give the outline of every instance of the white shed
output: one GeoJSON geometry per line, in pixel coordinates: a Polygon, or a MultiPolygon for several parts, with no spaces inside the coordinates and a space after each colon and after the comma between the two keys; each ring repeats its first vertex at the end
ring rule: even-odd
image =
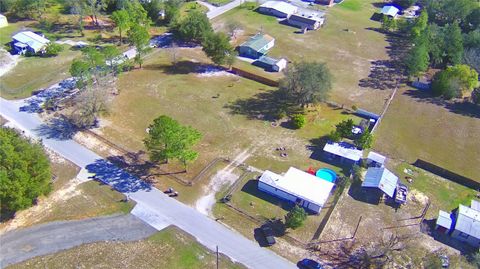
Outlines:
{"type": "Polygon", "coordinates": [[[6,17],[7,16],[5,16],[2,14],[0,14],[0,28],[2,28],[8,26],[8,21],[6,17]]]}

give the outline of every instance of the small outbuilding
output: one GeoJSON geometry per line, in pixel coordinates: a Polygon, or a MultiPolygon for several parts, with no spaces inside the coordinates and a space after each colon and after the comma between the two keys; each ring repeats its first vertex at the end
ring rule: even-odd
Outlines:
{"type": "Polygon", "coordinates": [[[465,242],[477,248],[480,248],[480,211],[475,209],[478,205],[478,201],[472,200],[472,207],[465,206],[460,204],[457,213],[456,217],[455,226],[452,232],[452,237],[465,242]]]}
{"type": "Polygon", "coordinates": [[[391,198],[394,198],[395,191],[398,183],[398,177],[391,172],[387,169],[383,167],[379,168],[380,167],[370,167],[367,171],[365,178],[362,184],[362,187],[377,188],[381,190],[391,198]]]}
{"type": "Polygon", "coordinates": [[[270,72],[279,72],[286,68],[288,62],[284,59],[277,59],[266,56],[262,56],[257,60],[252,63],[253,65],[261,67],[270,72]]]}
{"type": "Polygon", "coordinates": [[[269,35],[261,33],[257,33],[257,34],[253,36],[248,40],[239,46],[238,51],[239,49],[239,55],[245,57],[251,58],[253,59],[257,59],[267,54],[269,50],[273,47],[275,43],[275,39],[269,35]]]}
{"type": "Polygon", "coordinates": [[[333,6],[335,2],[335,0],[316,0],[315,2],[319,4],[329,6],[333,6]]]}
{"type": "Polygon", "coordinates": [[[295,6],[286,2],[282,1],[267,1],[258,7],[257,11],[263,14],[275,16],[281,18],[287,18],[296,13],[298,8],[295,6]]]}
{"type": "Polygon", "coordinates": [[[381,14],[394,18],[398,15],[399,11],[400,10],[396,7],[391,5],[387,5],[383,7],[381,11],[381,14]]]}
{"type": "Polygon", "coordinates": [[[263,173],[258,182],[258,189],[284,200],[290,201],[311,211],[318,214],[327,201],[334,186],[334,183],[322,179],[293,167],[290,167],[288,171],[283,176],[267,170],[263,173]]]}
{"type": "Polygon", "coordinates": [[[357,163],[363,156],[363,151],[359,149],[357,149],[354,145],[344,142],[329,142],[324,146],[323,150],[327,155],[330,158],[340,158],[340,162],[345,162],[343,161],[349,162],[353,164],[357,163]]]}
{"type": "Polygon", "coordinates": [[[7,17],[2,14],[0,14],[0,28],[2,28],[8,26],[8,22],[7,17]]]}
{"type": "Polygon", "coordinates": [[[386,157],[378,153],[371,151],[370,151],[367,157],[367,165],[370,167],[383,167],[385,163],[386,159],[386,157]]]}
{"type": "Polygon", "coordinates": [[[35,54],[38,53],[42,53],[50,42],[49,40],[42,36],[30,31],[23,31],[15,34],[12,38],[11,46],[14,54],[24,54],[28,52],[35,54]]]}
{"type": "Polygon", "coordinates": [[[452,226],[453,221],[451,217],[450,213],[440,210],[439,211],[439,215],[436,221],[436,228],[435,228],[438,232],[446,234],[449,232],[452,226]]]}

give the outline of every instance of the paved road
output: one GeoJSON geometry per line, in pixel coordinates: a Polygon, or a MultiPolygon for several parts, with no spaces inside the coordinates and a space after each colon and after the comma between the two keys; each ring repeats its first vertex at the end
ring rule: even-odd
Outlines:
{"type": "Polygon", "coordinates": [[[231,258],[251,268],[266,269],[272,269],[295,268],[295,265],[267,249],[259,247],[257,243],[246,238],[193,209],[169,197],[162,192],[138,179],[108,162],[86,148],[70,139],[71,133],[67,127],[60,128],[43,123],[36,114],[18,111],[24,102],[20,101],[10,101],[0,98],[0,114],[19,128],[25,131],[27,135],[31,135],[42,139],[45,145],[79,166],[86,169],[91,173],[95,173],[97,179],[109,184],[117,190],[127,195],[143,208],[141,216],[148,216],[148,218],[142,218],[154,227],[161,223],[172,223],[193,236],[202,244],[213,251],[218,246],[220,251],[231,258]]]}
{"type": "Polygon", "coordinates": [[[213,8],[215,9],[210,9],[208,13],[207,11],[207,17],[210,19],[212,19],[234,8],[240,6],[243,2],[244,4],[245,0],[235,0],[225,5],[218,7],[213,8]]]}
{"type": "Polygon", "coordinates": [[[143,239],[157,232],[157,230],[152,227],[131,214],[124,215],[98,218],[76,221],[71,221],[55,222],[39,225],[24,229],[9,232],[1,236],[0,261],[0,267],[5,267],[37,256],[50,254],[87,243],[110,240],[131,241],[143,239]]]}

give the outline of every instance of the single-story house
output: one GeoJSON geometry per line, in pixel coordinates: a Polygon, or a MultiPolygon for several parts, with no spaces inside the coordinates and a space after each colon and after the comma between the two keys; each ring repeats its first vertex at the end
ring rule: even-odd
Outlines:
{"type": "Polygon", "coordinates": [[[258,182],[258,189],[275,196],[281,199],[293,202],[315,213],[319,213],[322,208],[325,204],[335,184],[333,183],[322,179],[293,167],[290,167],[288,171],[283,176],[267,170],[263,173],[258,182]]]}
{"type": "Polygon", "coordinates": [[[344,142],[329,142],[324,146],[323,151],[330,157],[340,157],[340,161],[343,162],[346,160],[347,162],[351,162],[353,164],[357,163],[363,156],[363,151],[359,149],[357,149],[354,145],[344,142]]]}
{"type": "Polygon", "coordinates": [[[298,8],[296,6],[283,1],[267,1],[258,7],[258,12],[268,15],[277,16],[275,17],[283,18],[287,18],[296,13],[298,8]]]}
{"type": "Polygon", "coordinates": [[[387,5],[383,7],[381,11],[381,14],[394,18],[398,15],[399,11],[399,9],[394,6],[390,5],[387,5]]]}
{"type": "Polygon", "coordinates": [[[2,14],[0,14],[0,28],[2,28],[8,26],[8,22],[7,17],[2,14]]]}
{"type": "Polygon", "coordinates": [[[275,43],[275,39],[269,35],[261,33],[258,33],[252,37],[248,40],[240,45],[238,49],[239,51],[239,55],[245,57],[251,58],[253,59],[257,59],[267,54],[269,50],[273,47],[275,43]]]}
{"type": "Polygon", "coordinates": [[[316,0],[315,2],[319,4],[330,6],[334,6],[333,5],[335,2],[335,0],[316,0]]]}
{"type": "Polygon", "coordinates": [[[465,242],[477,248],[480,247],[480,204],[478,201],[472,200],[471,207],[460,205],[457,212],[453,230],[451,234],[452,237],[465,242]]]}
{"type": "Polygon", "coordinates": [[[378,153],[371,151],[370,151],[367,157],[367,164],[370,168],[371,166],[376,167],[383,167],[385,163],[386,159],[386,157],[378,153]]]}
{"type": "Polygon", "coordinates": [[[379,168],[380,167],[370,167],[367,171],[365,178],[362,184],[362,187],[378,188],[381,190],[391,198],[393,198],[397,185],[398,181],[398,177],[391,172],[387,169],[383,167],[379,168]]]}
{"type": "Polygon", "coordinates": [[[270,72],[279,72],[286,68],[288,62],[284,59],[277,59],[265,56],[262,56],[257,60],[252,63],[253,65],[261,67],[270,72]]]}
{"type": "Polygon", "coordinates": [[[15,54],[23,54],[28,51],[32,53],[42,53],[50,41],[44,37],[30,31],[24,31],[16,34],[12,37],[12,41],[11,43],[12,49],[15,54]]]}
{"type": "Polygon", "coordinates": [[[324,24],[325,20],[325,13],[320,11],[316,11],[308,9],[306,9],[300,8],[297,13],[290,16],[287,21],[291,25],[302,29],[302,31],[309,30],[315,30],[319,28],[324,24]]]}

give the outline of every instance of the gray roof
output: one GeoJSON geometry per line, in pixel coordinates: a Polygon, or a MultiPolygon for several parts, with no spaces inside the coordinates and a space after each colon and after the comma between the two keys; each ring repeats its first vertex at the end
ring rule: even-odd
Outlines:
{"type": "Polygon", "coordinates": [[[452,221],[450,214],[450,213],[440,210],[439,211],[439,215],[436,222],[436,225],[449,229],[451,229],[452,221]]]}
{"type": "Polygon", "coordinates": [[[370,167],[367,171],[362,187],[375,187],[380,189],[389,196],[393,197],[398,181],[398,177],[391,172],[387,169],[383,167],[381,168],[374,167],[370,167]]]}
{"type": "Polygon", "coordinates": [[[263,4],[259,7],[266,8],[267,8],[279,11],[288,15],[294,14],[297,10],[298,9],[296,6],[283,1],[268,1],[263,4]]]}
{"type": "Polygon", "coordinates": [[[260,57],[257,61],[270,65],[275,65],[279,60],[277,59],[265,56],[261,56],[263,57],[260,57]]]}
{"type": "Polygon", "coordinates": [[[471,208],[477,211],[480,211],[480,202],[475,200],[472,200],[471,203],[471,208]]]}
{"type": "Polygon", "coordinates": [[[391,5],[387,5],[382,8],[381,13],[385,15],[392,16],[392,17],[396,16],[399,11],[399,9],[391,5]]]}
{"type": "Polygon", "coordinates": [[[363,156],[363,151],[358,149],[353,145],[345,142],[334,143],[330,142],[325,145],[323,149],[326,152],[354,161],[359,161],[363,156]]]}
{"type": "Polygon", "coordinates": [[[476,238],[480,239],[480,211],[468,207],[463,205],[459,205],[459,209],[455,226],[455,230],[462,232],[476,238]]]}
{"type": "Polygon", "coordinates": [[[378,153],[372,151],[368,153],[367,159],[374,161],[378,163],[383,164],[385,163],[386,157],[378,153]]]}

